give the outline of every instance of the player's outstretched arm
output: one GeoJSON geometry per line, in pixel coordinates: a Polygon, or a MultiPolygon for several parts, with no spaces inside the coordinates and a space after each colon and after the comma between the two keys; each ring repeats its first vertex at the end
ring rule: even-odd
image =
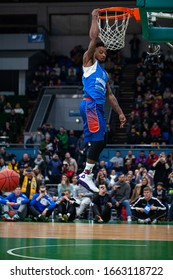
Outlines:
{"type": "Polygon", "coordinates": [[[83,57],[83,64],[85,67],[90,66],[95,62],[94,55],[95,50],[96,46],[97,39],[99,34],[98,19],[99,15],[98,10],[100,9],[94,9],[92,12],[92,18],[91,25],[89,33],[90,41],[88,48],[83,57]]]}

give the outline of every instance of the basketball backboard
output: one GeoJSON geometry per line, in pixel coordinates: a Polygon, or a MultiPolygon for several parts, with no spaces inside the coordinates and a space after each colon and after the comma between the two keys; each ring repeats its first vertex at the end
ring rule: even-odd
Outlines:
{"type": "Polygon", "coordinates": [[[153,43],[173,43],[173,1],[171,0],[137,0],[136,5],[139,9],[141,19],[142,31],[144,39],[149,41],[153,43]]]}

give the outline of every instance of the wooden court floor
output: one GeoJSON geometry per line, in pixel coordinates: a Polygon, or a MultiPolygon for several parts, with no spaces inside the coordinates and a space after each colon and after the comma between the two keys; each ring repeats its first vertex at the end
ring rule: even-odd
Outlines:
{"type": "Polygon", "coordinates": [[[48,259],[59,260],[173,260],[173,225],[166,224],[146,225],[141,225],[133,223],[128,225],[126,222],[117,223],[99,224],[76,221],[78,222],[64,224],[56,223],[50,223],[16,222],[0,222],[0,260],[44,260],[48,259]]]}

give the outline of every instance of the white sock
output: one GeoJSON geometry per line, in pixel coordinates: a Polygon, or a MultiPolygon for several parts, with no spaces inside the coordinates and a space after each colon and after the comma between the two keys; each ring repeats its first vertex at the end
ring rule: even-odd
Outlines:
{"type": "Polygon", "coordinates": [[[91,174],[94,166],[96,165],[94,164],[88,163],[87,162],[84,170],[87,174],[91,174]]]}

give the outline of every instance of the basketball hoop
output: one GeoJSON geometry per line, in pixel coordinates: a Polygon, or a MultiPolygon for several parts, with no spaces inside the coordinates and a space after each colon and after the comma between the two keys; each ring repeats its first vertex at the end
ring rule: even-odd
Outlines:
{"type": "Polygon", "coordinates": [[[128,25],[130,17],[134,17],[136,21],[140,21],[140,18],[139,9],[137,8],[113,7],[109,8],[104,8],[99,10],[99,17],[98,21],[99,31],[99,37],[103,43],[104,43],[106,48],[112,50],[117,50],[123,48],[125,44],[125,38],[126,32],[128,25]]]}

